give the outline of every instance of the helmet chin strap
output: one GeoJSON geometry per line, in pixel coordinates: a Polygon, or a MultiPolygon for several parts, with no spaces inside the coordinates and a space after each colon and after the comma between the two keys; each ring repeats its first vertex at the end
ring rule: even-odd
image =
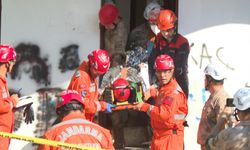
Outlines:
{"type": "Polygon", "coordinates": [[[89,71],[91,75],[91,78],[95,78],[95,76],[93,72],[94,72],[93,68],[92,67],[94,66],[90,66],[89,71]]]}
{"type": "Polygon", "coordinates": [[[8,62],[6,63],[7,73],[10,72],[10,64],[11,66],[10,62],[8,62]]]}
{"type": "Polygon", "coordinates": [[[235,117],[236,121],[240,121],[239,117],[238,116],[238,111],[239,110],[235,109],[233,115],[235,117]]]}

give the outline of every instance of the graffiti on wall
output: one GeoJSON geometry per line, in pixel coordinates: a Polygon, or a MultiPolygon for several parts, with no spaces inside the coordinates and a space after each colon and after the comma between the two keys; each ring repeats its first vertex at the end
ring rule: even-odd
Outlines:
{"type": "MultiPolygon", "coordinates": [[[[203,43],[200,48],[200,52],[199,55],[195,55],[199,57],[195,57],[192,55],[190,55],[190,57],[192,64],[193,65],[197,67],[199,68],[197,69],[201,69],[208,63],[214,63],[215,61],[221,63],[218,65],[220,65],[226,70],[235,71],[235,68],[231,65],[225,60],[223,60],[223,53],[226,53],[226,49],[225,51],[224,47],[218,47],[218,48],[214,50],[208,49],[208,48],[207,44],[203,43]],[[212,54],[215,53],[214,55],[212,54]]],[[[201,89],[196,89],[196,91],[193,91],[193,92],[197,92],[197,91],[198,90],[199,96],[196,95],[190,91],[188,99],[193,104],[199,106],[203,106],[208,98],[209,94],[210,93],[206,91],[205,88],[201,88],[201,89]]],[[[198,123],[200,120],[200,115],[202,114],[195,114],[195,119],[198,123]]],[[[195,44],[193,42],[190,46],[191,50],[193,48],[195,44]]],[[[202,80],[201,82],[203,82],[202,80]]]]}
{"type": "MultiPolygon", "coordinates": [[[[21,43],[15,47],[15,49],[17,53],[16,66],[15,64],[11,73],[11,78],[14,79],[18,79],[20,80],[22,76],[22,71],[26,74],[30,74],[29,78],[34,79],[36,83],[45,85],[46,86],[50,85],[50,65],[47,63],[48,59],[47,57],[42,58],[40,55],[40,48],[38,45],[32,44],[21,43]]],[[[61,49],[60,53],[62,56],[59,63],[59,67],[58,68],[63,72],[76,69],[79,65],[80,60],[78,54],[78,48],[79,46],[75,44],[71,44],[61,49]]]]}
{"type": "MultiPolygon", "coordinates": [[[[33,132],[35,136],[41,138],[48,129],[50,127],[55,123],[57,115],[56,114],[56,103],[59,93],[64,90],[60,88],[41,88],[37,90],[38,96],[36,100],[34,96],[34,101],[38,102],[38,107],[36,113],[35,111],[35,116],[36,116],[35,120],[37,120],[35,125],[35,129],[33,132]]],[[[24,112],[24,108],[18,108],[20,109],[15,109],[15,114],[14,112],[15,118],[14,127],[13,131],[18,131],[23,123],[25,123],[23,114],[24,112]]],[[[20,98],[23,95],[17,91],[19,90],[14,89],[10,89],[9,91],[11,96],[13,94],[18,94],[20,98]]],[[[30,146],[34,148],[34,149],[39,145],[32,143],[32,144],[28,146],[30,146]]]]}
{"type": "Polygon", "coordinates": [[[21,79],[22,72],[23,70],[26,74],[30,74],[30,78],[34,80],[39,84],[43,84],[48,85],[50,84],[49,75],[49,65],[46,63],[47,59],[48,58],[41,58],[40,55],[40,47],[34,44],[30,44],[20,43],[20,44],[15,47],[15,48],[17,55],[16,64],[15,64],[11,73],[11,78],[14,79],[21,79]]]}
{"type": "MultiPolygon", "coordinates": [[[[36,118],[37,122],[36,124],[36,128],[34,132],[35,137],[42,137],[49,127],[51,127],[54,123],[56,119],[56,103],[59,93],[64,89],[58,88],[41,88],[37,90],[38,96],[38,108],[36,114],[36,118]]],[[[33,144],[33,146],[36,146],[36,144],[33,144]]]]}
{"type": "Polygon", "coordinates": [[[79,46],[75,44],[71,44],[71,45],[64,47],[61,49],[60,53],[62,56],[60,60],[59,67],[59,69],[62,71],[60,72],[65,72],[69,70],[73,70],[77,68],[79,65],[80,60],[78,54],[78,50],[79,46]]]}
{"type": "MultiPolygon", "coordinates": [[[[50,66],[48,63],[48,57],[40,57],[40,48],[37,44],[33,44],[19,43],[15,48],[17,55],[16,64],[15,64],[11,73],[11,79],[16,79],[21,80],[23,75],[29,74],[29,78],[33,79],[37,83],[46,86],[37,90],[38,97],[33,99],[38,103],[37,111],[35,113],[36,118],[34,133],[35,137],[42,137],[47,129],[52,126],[52,125],[56,119],[55,104],[57,99],[57,95],[63,90],[61,88],[53,87],[48,87],[50,84],[50,66]]],[[[62,56],[59,63],[58,68],[63,72],[76,69],[79,65],[80,60],[78,54],[78,48],[79,46],[75,44],[72,44],[62,48],[60,53],[62,56]]],[[[24,121],[23,113],[24,111],[23,109],[15,110],[15,118],[14,131],[19,130],[24,121]]],[[[28,146],[37,147],[37,144],[29,144],[28,146]]],[[[13,89],[11,93],[17,93],[17,90],[13,89]]]]}
{"type": "MultiPolygon", "coordinates": [[[[202,68],[204,59],[207,59],[209,63],[212,63],[212,59],[216,59],[224,66],[228,69],[233,70],[231,71],[236,70],[231,66],[230,66],[228,62],[224,61],[221,56],[222,56],[224,48],[222,47],[220,47],[215,50],[216,54],[216,58],[213,58],[211,54],[210,54],[206,44],[204,43],[203,42],[201,49],[200,57],[200,61],[198,64],[198,59],[193,56],[191,56],[192,61],[193,61],[196,66],[199,66],[200,70],[202,68]]],[[[191,49],[194,45],[194,44],[193,42],[190,46],[191,49]]]]}

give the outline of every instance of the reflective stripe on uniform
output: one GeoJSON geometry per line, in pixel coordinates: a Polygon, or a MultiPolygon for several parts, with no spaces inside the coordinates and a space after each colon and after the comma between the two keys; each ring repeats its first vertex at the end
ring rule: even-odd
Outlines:
{"type": "Polygon", "coordinates": [[[186,116],[185,114],[175,114],[174,117],[175,120],[184,120],[186,116]]]}
{"type": "Polygon", "coordinates": [[[12,110],[14,106],[12,102],[11,101],[7,102],[10,104],[11,110],[12,110]]]}
{"type": "Polygon", "coordinates": [[[176,93],[174,94],[177,94],[181,92],[182,90],[180,86],[178,84],[174,92],[176,93]]]}
{"type": "Polygon", "coordinates": [[[75,77],[77,77],[77,78],[81,76],[80,71],[78,69],[75,73],[75,77]]]}
{"type": "Polygon", "coordinates": [[[101,109],[101,105],[99,101],[94,102],[96,103],[97,111],[100,111],[101,109]]]}
{"type": "Polygon", "coordinates": [[[7,98],[8,96],[7,92],[6,91],[5,89],[2,93],[2,98],[7,98]]]}
{"type": "Polygon", "coordinates": [[[149,109],[147,111],[147,115],[149,115],[149,117],[152,110],[154,107],[153,105],[150,105],[149,109]]]}

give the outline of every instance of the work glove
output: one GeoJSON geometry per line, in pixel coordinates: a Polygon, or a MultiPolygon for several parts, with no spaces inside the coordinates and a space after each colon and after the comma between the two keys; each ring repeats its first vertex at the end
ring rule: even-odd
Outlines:
{"type": "Polygon", "coordinates": [[[110,113],[112,112],[112,108],[114,108],[116,106],[109,103],[107,103],[107,107],[105,111],[105,112],[110,113]]]}
{"type": "Polygon", "coordinates": [[[26,124],[30,124],[29,123],[31,124],[34,120],[34,112],[32,107],[30,106],[32,105],[27,105],[29,106],[25,106],[27,107],[25,108],[23,113],[23,117],[25,117],[25,120],[24,120],[26,124]]]}

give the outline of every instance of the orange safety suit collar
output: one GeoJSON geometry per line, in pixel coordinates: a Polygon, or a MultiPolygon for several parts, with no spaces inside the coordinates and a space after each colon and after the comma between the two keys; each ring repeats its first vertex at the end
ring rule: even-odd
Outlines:
{"type": "Polygon", "coordinates": [[[79,68],[78,69],[83,71],[87,73],[88,75],[89,73],[89,76],[93,82],[94,80],[96,79],[92,77],[91,74],[89,61],[83,61],[79,66],[79,68]]]}
{"type": "Polygon", "coordinates": [[[5,85],[7,81],[6,79],[7,78],[0,75],[0,79],[5,85]]]}
{"type": "Polygon", "coordinates": [[[85,117],[84,113],[83,113],[79,111],[75,112],[72,112],[64,117],[62,120],[63,121],[65,121],[77,118],[85,119],[85,117]]]}

